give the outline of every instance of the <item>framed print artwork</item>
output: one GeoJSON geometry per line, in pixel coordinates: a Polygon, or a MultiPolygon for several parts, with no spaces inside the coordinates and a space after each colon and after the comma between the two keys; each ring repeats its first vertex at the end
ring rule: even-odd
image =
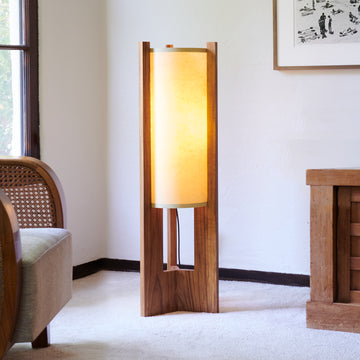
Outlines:
{"type": "Polygon", "coordinates": [[[360,69],[360,0],[273,0],[273,32],[274,54],[274,70],[305,69],[360,69]]]}

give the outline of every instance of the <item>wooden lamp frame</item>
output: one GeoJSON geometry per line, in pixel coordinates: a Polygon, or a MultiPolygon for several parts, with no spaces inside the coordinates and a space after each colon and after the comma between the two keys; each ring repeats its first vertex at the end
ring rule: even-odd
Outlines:
{"type": "Polygon", "coordinates": [[[150,42],[139,42],[140,86],[140,197],[141,204],[140,209],[141,219],[140,223],[141,251],[140,273],[141,277],[141,316],[150,316],[177,311],[209,312],[214,313],[219,312],[218,277],[218,170],[217,161],[217,43],[211,42],[207,44],[207,89],[208,103],[207,107],[208,139],[208,202],[206,207],[194,208],[194,270],[183,270],[178,268],[177,263],[176,242],[176,209],[167,209],[167,270],[163,270],[163,209],[151,207],[151,162],[150,117],[150,42]]]}

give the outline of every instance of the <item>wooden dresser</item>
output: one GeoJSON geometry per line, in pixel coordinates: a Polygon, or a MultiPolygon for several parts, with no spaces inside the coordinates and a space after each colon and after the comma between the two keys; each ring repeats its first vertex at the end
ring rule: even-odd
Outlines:
{"type": "Polygon", "coordinates": [[[306,182],[311,188],[310,213],[311,277],[310,284],[311,288],[310,299],[306,306],[307,320],[307,327],[313,328],[354,332],[360,333],[360,169],[320,169],[316,170],[307,170],[306,182]]]}

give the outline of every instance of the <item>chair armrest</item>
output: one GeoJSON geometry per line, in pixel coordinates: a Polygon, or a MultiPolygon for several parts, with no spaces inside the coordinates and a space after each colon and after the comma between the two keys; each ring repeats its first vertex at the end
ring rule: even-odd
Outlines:
{"type": "Polygon", "coordinates": [[[15,209],[20,227],[43,227],[35,222],[34,226],[22,226],[21,212],[25,212],[22,207],[27,202],[20,201],[16,198],[19,194],[14,195],[11,189],[20,186],[34,186],[39,181],[50,195],[51,217],[53,217],[51,224],[45,227],[54,227],[63,228],[66,226],[65,221],[66,214],[65,207],[65,199],[61,184],[54,171],[45,163],[35,158],[22,156],[23,157],[0,157],[0,186],[9,197],[15,209]]]}
{"type": "Polygon", "coordinates": [[[12,339],[16,323],[20,303],[21,281],[21,249],[20,236],[14,209],[11,204],[9,199],[1,189],[0,192],[0,336],[0,360],[12,344],[12,339]]]}

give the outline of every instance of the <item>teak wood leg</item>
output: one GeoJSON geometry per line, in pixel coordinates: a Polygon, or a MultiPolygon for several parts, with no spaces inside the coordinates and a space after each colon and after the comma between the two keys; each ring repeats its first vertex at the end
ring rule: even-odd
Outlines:
{"type": "Polygon", "coordinates": [[[174,269],[173,270],[177,269],[177,230],[176,209],[167,209],[167,269],[170,270],[174,269]]]}

